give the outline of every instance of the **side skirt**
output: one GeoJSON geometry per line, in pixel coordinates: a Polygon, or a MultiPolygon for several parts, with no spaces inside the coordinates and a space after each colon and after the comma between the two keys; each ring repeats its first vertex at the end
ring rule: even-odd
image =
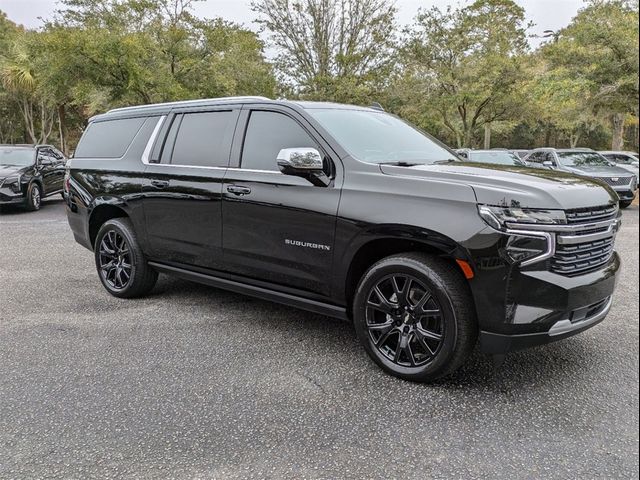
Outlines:
{"type": "Polygon", "coordinates": [[[195,282],[247,295],[282,304],[343,320],[348,320],[346,308],[302,297],[228,279],[217,276],[192,271],[151,261],[149,265],[158,271],[164,273],[195,282]]]}

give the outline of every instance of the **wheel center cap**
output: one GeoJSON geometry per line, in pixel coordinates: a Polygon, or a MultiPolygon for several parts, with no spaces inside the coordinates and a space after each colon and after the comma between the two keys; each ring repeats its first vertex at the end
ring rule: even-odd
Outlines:
{"type": "Polygon", "coordinates": [[[411,321],[412,315],[408,312],[406,312],[404,316],[403,323],[405,324],[409,324],[411,321]]]}

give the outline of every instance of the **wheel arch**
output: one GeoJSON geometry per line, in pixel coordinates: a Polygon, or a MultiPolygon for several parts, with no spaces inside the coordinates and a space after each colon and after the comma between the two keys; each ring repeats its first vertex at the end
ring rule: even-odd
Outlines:
{"type": "Polygon", "coordinates": [[[454,264],[457,259],[468,261],[469,257],[468,251],[450,238],[438,233],[410,227],[395,227],[396,231],[395,235],[383,234],[379,232],[369,232],[365,237],[356,242],[357,246],[352,249],[348,262],[344,262],[348,267],[343,274],[342,290],[349,315],[351,314],[351,304],[359,281],[367,270],[375,263],[384,258],[396,254],[410,252],[421,252],[436,255],[454,264]],[[398,234],[398,228],[402,234],[398,234]]]}
{"type": "Polygon", "coordinates": [[[125,209],[124,203],[109,201],[105,201],[105,199],[99,199],[91,212],[89,219],[89,228],[88,230],[90,243],[93,248],[96,237],[101,226],[106,222],[114,218],[129,218],[129,215],[125,209]]]}

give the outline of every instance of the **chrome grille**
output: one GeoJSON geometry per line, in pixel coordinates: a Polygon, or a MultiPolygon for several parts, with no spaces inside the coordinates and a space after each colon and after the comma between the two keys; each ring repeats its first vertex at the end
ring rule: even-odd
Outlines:
{"type": "Polygon", "coordinates": [[[571,224],[581,223],[606,220],[610,218],[614,218],[619,208],[615,205],[611,206],[606,206],[591,208],[574,209],[565,211],[566,218],[568,223],[571,224]]]}
{"type": "Polygon", "coordinates": [[[595,177],[595,178],[604,182],[612,186],[625,186],[630,185],[632,178],[633,177],[625,176],[623,177],[595,177]]]}
{"type": "Polygon", "coordinates": [[[614,237],[604,239],[595,241],[569,245],[558,244],[555,255],[551,258],[551,270],[557,273],[568,275],[574,275],[584,273],[597,269],[608,262],[613,254],[614,244],[614,237]]]}
{"type": "Polygon", "coordinates": [[[597,207],[567,210],[565,214],[570,232],[557,233],[556,250],[550,261],[550,271],[569,276],[584,274],[597,269],[608,263],[613,255],[614,249],[616,222],[618,210],[617,204],[597,207]]]}

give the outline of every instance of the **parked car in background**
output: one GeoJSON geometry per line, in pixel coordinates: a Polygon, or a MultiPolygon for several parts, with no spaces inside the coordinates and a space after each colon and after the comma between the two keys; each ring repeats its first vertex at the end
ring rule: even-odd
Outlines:
{"type": "Polygon", "coordinates": [[[524,149],[512,149],[511,152],[515,153],[518,157],[522,159],[528,155],[531,151],[532,150],[524,149]]]}
{"type": "Polygon", "coordinates": [[[621,262],[613,247],[620,220],[617,194],[599,182],[569,174],[460,161],[446,146],[405,122],[378,109],[329,103],[274,101],[264,98],[248,97],[192,101],[117,109],[91,119],[67,168],[65,185],[67,218],[76,241],[93,252],[98,277],[109,294],[126,299],[150,293],[160,272],[352,321],[364,349],[381,368],[407,380],[429,381],[451,373],[465,361],[479,339],[483,350],[500,358],[508,351],[551,342],[582,332],[603,320],[610,309],[621,262]]]}
{"type": "Polygon", "coordinates": [[[621,168],[622,168],[635,174],[637,181],[639,176],[639,158],[638,153],[628,151],[600,151],[599,153],[601,154],[610,161],[614,163],[621,168]]]}
{"type": "Polygon", "coordinates": [[[463,150],[456,151],[460,157],[465,159],[471,162],[513,166],[526,166],[526,163],[514,153],[508,150],[497,149],[485,150],[479,150],[465,149],[463,150]]]}
{"type": "Polygon", "coordinates": [[[62,192],[66,158],[61,152],[51,145],[0,145],[0,205],[20,205],[31,211],[39,210],[43,198],[62,192]]]}
{"type": "Polygon", "coordinates": [[[621,208],[625,208],[632,204],[638,185],[637,177],[628,171],[613,164],[598,152],[585,148],[569,149],[539,148],[534,150],[524,159],[529,166],[567,172],[590,177],[602,181],[611,187],[619,195],[621,208]]]}

